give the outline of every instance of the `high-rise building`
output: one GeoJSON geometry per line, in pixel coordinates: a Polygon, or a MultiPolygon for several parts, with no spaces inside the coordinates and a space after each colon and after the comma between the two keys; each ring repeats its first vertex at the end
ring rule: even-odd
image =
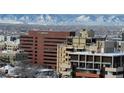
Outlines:
{"type": "Polygon", "coordinates": [[[38,63],[48,67],[56,68],[57,58],[57,44],[60,44],[65,42],[67,37],[70,36],[74,36],[75,34],[75,32],[69,32],[65,31],[67,32],[63,31],[59,32],[60,31],[28,31],[30,32],[26,35],[22,35],[20,38],[20,48],[24,50],[24,51],[28,53],[28,58],[30,62],[34,63],[38,63]]]}

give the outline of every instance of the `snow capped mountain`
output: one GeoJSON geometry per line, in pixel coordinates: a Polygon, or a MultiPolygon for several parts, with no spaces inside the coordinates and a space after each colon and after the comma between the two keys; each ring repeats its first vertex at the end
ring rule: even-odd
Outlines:
{"type": "Polygon", "coordinates": [[[107,26],[114,25],[122,25],[123,27],[124,23],[124,15],[114,15],[116,14],[110,15],[98,15],[92,14],[88,15],[74,14],[0,14],[0,23],[4,23],[19,24],[32,24],[47,25],[109,25],[107,26]]]}

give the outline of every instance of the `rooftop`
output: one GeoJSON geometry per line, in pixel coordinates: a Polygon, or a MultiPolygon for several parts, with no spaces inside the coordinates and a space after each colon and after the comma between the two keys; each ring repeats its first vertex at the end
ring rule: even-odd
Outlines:
{"type": "Polygon", "coordinates": [[[98,53],[86,52],[73,52],[69,54],[75,54],[86,55],[90,55],[103,56],[124,56],[124,52],[120,52],[108,53],[98,53]]]}

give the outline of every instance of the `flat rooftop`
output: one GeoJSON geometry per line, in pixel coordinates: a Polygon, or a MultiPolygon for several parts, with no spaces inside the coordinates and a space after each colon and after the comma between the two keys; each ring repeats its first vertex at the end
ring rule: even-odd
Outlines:
{"type": "Polygon", "coordinates": [[[86,55],[90,55],[103,56],[124,56],[124,52],[120,52],[108,53],[97,53],[85,52],[73,52],[69,54],[75,54],[86,55]]]}

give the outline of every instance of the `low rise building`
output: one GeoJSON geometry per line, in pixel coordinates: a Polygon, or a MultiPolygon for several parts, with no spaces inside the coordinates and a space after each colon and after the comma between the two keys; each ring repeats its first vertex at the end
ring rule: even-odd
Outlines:
{"type": "Polygon", "coordinates": [[[20,50],[15,51],[9,50],[4,50],[0,52],[0,60],[3,62],[8,63],[12,63],[13,64],[17,62],[27,61],[27,55],[24,51],[20,50]]]}
{"type": "Polygon", "coordinates": [[[93,78],[97,77],[96,78],[102,77],[109,78],[123,78],[124,74],[123,71],[124,73],[124,53],[100,53],[84,52],[73,52],[69,54],[70,56],[70,58],[71,68],[75,67],[75,77],[85,77],[83,78],[88,77],[89,79],[89,77],[93,78]]]}

